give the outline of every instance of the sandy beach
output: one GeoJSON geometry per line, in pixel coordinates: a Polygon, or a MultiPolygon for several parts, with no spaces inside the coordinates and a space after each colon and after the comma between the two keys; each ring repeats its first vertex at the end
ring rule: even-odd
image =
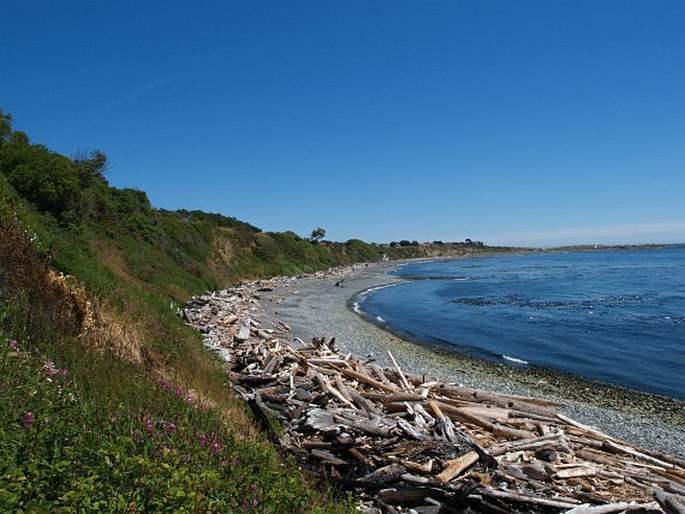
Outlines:
{"type": "Polygon", "coordinates": [[[423,344],[405,340],[364,319],[352,309],[357,295],[370,289],[396,283],[399,279],[388,274],[398,263],[378,263],[288,281],[261,295],[260,317],[264,327],[281,320],[292,328],[292,337],[308,341],[315,337],[335,337],[339,351],[375,360],[380,366],[391,366],[387,351],[392,353],[404,371],[491,391],[541,397],[561,401],[567,405],[563,412],[606,433],[645,447],[685,459],[685,401],[640,393],[530,366],[519,368],[491,363],[443,348],[432,348],[423,344]]]}

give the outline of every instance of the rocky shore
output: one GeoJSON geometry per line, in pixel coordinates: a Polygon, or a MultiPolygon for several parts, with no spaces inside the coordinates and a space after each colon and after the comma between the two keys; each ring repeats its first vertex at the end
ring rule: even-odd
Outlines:
{"type": "Polygon", "coordinates": [[[403,369],[418,375],[437,376],[444,380],[490,391],[548,398],[566,404],[564,412],[584,423],[635,444],[685,458],[685,401],[636,392],[613,386],[530,366],[523,368],[494,364],[440,347],[431,347],[402,339],[354,312],[354,304],[357,295],[374,288],[398,282],[398,278],[388,274],[395,266],[392,262],[368,265],[361,265],[330,273],[314,275],[283,283],[272,291],[263,294],[260,303],[263,320],[269,324],[279,320],[291,326],[293,336],[306,340],[322,336],[335,337],[340,351],[373,358],[382,366],[391,366],[386,350],[391,351],[403,369]]]}
{"type": "Polygon", "coordinates": [[[267,435],[282,449],[318,474],[322,473],[360,500],[362,513],[535,513],[600,514],[629,512],[685,514],[685,461],[681,459],[684,438],[682,402],[622,390],[536,369],[524,370],[502,366],[398,338],[359,317],[356,301],[360,293],[395,282],[386,264],[351,268],[296,278],[279,278],[249,283],[193,298],[179,314],[204,334],[204,344],[228,362],[230,384],[244,397],[267,435]]]}

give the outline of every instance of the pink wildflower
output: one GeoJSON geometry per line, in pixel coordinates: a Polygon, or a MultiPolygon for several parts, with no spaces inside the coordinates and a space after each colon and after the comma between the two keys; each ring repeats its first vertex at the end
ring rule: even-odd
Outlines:
{"type": "Polygon", "coordinates": [[[13,339],[9,341],[9,346],[11,351],[14,352],[18,352],[19,350],[19,348],[18,343],[16,339],[13,339]]]}
{"type": "Polygon", "coordinates": [[[154,432],[154,426],[152,422],[149,421],[145,423],[145,430],[148,437],[152,437],[154,432]]]}
{"type": "Polygon", "coordinates": [[[192,404],[195,402],[195,398],[192,393],[189,392],[186,396],[185,400],[186,400],[187,403],[192,404]]]}
{"type": "Polygon", "coordinates": [[[52,360],[48,359],[43,366],[44,372],[48,377],[52,377],[58,374],[59,373],[55,366],[54,362],[52,360]]]}
{"type": "Polygon", "coordinates": [[[26,412],[23,420],[23,424],[24,428],[28,429],[32,426],[35,420],[34,414],[30,411],[26,412]]]}
{"type": "Polygon", "coordinates": [[[64,368],[62,368],[59,373],[61,377],[65,378],[66,377],[67,377],[69,373],[68,369],[64,368]]]}
{"type": "Polygon", "coordinates": [[[177,386],[175,389],[175,393],[176,397],[177,397],[181,398],[179,397],[183,396],[183,390],[179,387],[177,386]]]}

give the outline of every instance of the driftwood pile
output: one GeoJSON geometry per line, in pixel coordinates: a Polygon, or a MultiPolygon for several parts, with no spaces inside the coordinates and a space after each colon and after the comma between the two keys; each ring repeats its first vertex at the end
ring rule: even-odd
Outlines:
{"type": "Polygon", "coordinates": [[[599,514],[626,512],[685,514],[685,462],[670,456],[636,447],[570,419],[560,412],[561,404],[540,399],[491,393],[404,373],[391,354],[392,367],[381,369],[376,363],[336,351],[335,339],[314,338],[309,345],[291,336],[289,327],[281,322],[264,329],[256,318],[260,294],[289,279],[255,282],[193,298],[180,315],[204,333],[206,346],[220,351],[229,364],[231,382],[246,399],[264,429],[278,446],[296,456],[305,467],[314,468],[362,500],[362,512],[468,513],[555,512],[599,514]]]}

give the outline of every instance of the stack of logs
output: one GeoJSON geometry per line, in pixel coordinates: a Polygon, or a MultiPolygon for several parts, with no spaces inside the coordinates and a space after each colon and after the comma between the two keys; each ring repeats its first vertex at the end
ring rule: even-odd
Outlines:
{"type": "Polygon", "coordinates": [[[685,462],[671,456],[636,447],[577,422],[561,413],[561,404],[540,399],[492,393],[404,373],[390,353],[391,368],[382,369],[373,362],[337,352],[334,339],[314,338],[310,345],[291,336],[289,327],[280,321],[272,328],[263,328],[256,318],[260,293],[287,279],[247,284],[193,298],[180,315],[203,332],[206,346],[220,351],[229,364],[231,383],[245,398],[264,430],[279,447],[295,455],[304,466],[317,471],[360,498],[362,512],[471,513],[539,512],[600,513],[639,512],[685,514],[685,462]]]}

